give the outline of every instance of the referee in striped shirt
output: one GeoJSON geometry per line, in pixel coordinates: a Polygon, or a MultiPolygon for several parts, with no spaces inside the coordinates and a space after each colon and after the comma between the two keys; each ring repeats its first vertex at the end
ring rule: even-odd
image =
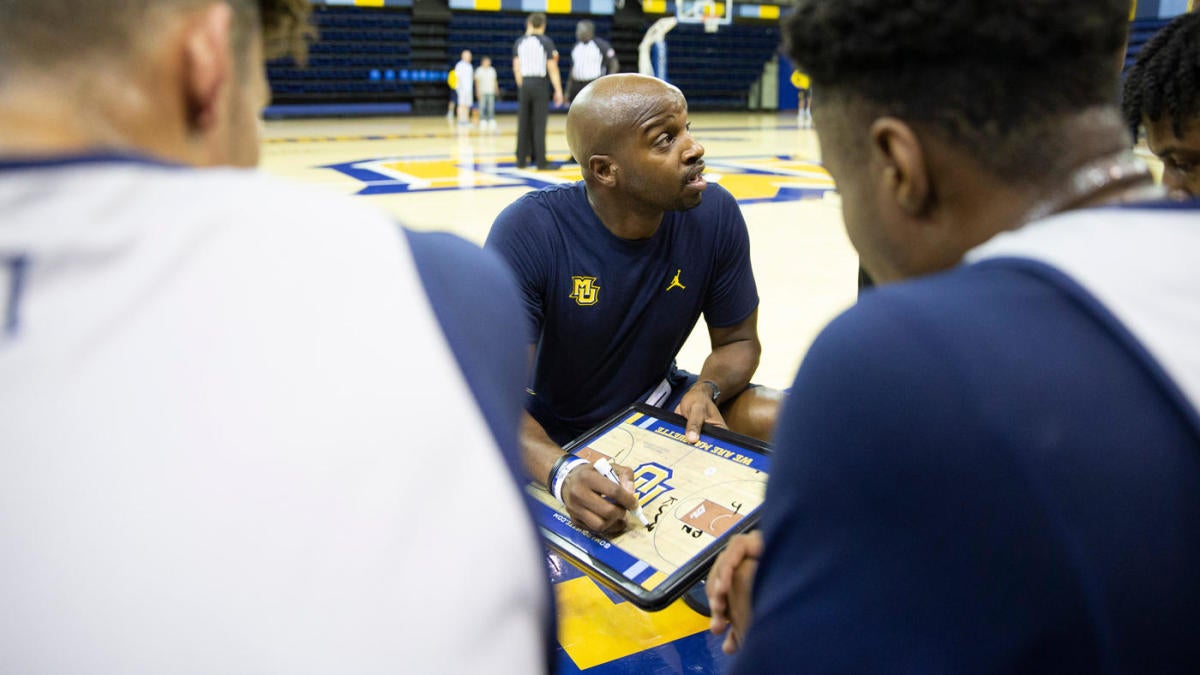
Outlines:
{"type": "Polygon", "coordinates": [[[577,94],[592,81],[603,75],[619,72],[619,63],[615,51],[608,41],[595,37],[594,23],[588,19],[577,22],[576,33],[577,42],[571,53],[572,64],[568,86],[567,101],[573,101],[577,94]]]}
{"type": "Polygon", "coordinates": [[[526,33],[514,43],[513,72],[519,92],[518,99],[517,168],[525,168],[531,160],[539,170],[555,168],[546,160],[545,145],[546,128],[550,94],[547,87],[547,77],[553,88],[553,98],[555,106],[562,106],[563,95],[558,67],[558,53],[552,40],[545,35],[546,17],[542,12],[530,14],[526,23],[526,33]]]}

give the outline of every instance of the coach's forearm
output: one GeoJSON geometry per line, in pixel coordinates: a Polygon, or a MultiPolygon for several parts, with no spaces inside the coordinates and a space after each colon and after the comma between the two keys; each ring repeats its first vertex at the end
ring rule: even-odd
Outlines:
{"type": "Polygon", "coordinates": [[[550,470],[563,452],[562,448],[550,438],[540,423],[530,415],[527,411],[523,411],[519,440],[524,467],[529,478],[540,484],[545,484],[550,470]]]}
{"type": "Polygon", "coordinates": [[[749,339],[734,342],[715,348],[705,360],[697,385],[706,380],[713,381],[721,391],[720,403],[732,398],[746,388],[758,366],[761,355],[761,347],[758,341],[749,339]]]}

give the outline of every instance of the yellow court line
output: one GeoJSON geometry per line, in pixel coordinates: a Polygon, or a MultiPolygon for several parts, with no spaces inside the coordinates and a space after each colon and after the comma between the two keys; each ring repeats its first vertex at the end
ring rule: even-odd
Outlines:
{"type": "Polygon", "coordinates": [[[689,608],[680,599],[660,612],[645,612],[627,602],[614,603],[590,578],[583,576],[555,585],[559,612],[559,642],[575,664],[582,670],[665,644],[707,630],[710,621],[689,608]]]}

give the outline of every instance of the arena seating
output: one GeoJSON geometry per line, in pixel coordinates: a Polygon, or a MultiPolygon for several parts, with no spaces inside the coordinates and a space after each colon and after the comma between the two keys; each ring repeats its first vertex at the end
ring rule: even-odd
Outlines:
{"type": "Polygon", "coordinates": [[[1170,18],[1162,19],[1155,18],[1151,19],[1137,19],[1131,25],[1124,66],[1125,70],[1134,64],[1137,55],[1144,44],[1159,30],[1170,22],[1170,18]]]}
{"type": "MultiPolygon", "coordinates": [[[[308,67],[299,67],[288,58],[271,62],[267,70],[274,99],[267,116],[429,113],[444,111],[450,94],[444,80],[464,48],[471,49],[477,66],[482,56],[491,56],[502,89],[496,107],[501,111],[515,109],[516,90],[511,67],[512,44],[524,29],[524,13],[454,12],[440,25],[415,21],[409,9],[376,8],[318,5],[313,13],[320,37],[311,47],[308,67]]],[[[668,35],[668,79],[683,90],[693,109],[745,109],[750,86],[760,77],[765,63],[775,54],[779,43],[779,29],[771,22],[722,26],[720,32],[708,35],[697,25],[680,25],[668,35]]],[[[546,32],[559,46],[564,88],[569,70],[577,16],[550,15],[546,32]]],[[[613,17],[593,16],[598,35],[612,37],[613,17]]],[[[622,70],[636,71],[636,57],[622,55],[622,70]]],[[[654,20],[647,16],[641,32],[654,20]]]]}
{"type": "Polygon", "coordinates": [[[780,43],[780,33],[777,26],[768,22],[725,25],[715,34],[705,33],[702,26],[691,24],[680,24],[667,35],[667,75],[669,80],[684,92],[692,109],[710,110],[717,109],[746,110],[749,88],[762,76],[764,66],[778,51],[780,43]]]}

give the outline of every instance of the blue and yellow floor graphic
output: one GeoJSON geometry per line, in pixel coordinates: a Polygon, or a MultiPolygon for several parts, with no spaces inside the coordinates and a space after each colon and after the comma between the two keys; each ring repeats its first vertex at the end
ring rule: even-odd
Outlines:
{"type": "Polygon", "coordinates": [[[555,554],[549,553],[547,558],[558,609],[558,674],[586,673],[597,675],[668,673],[695,673],[699,675],[722,672],[730,659],[721,652],[722,638],[708,633],[709,620],[679,600],[660,612],[645,612],[595,582],[555,554]]]}
{"type": "MultiPolygon", "coordinates": [[[[509,152],[488,158],[456,159],[447,156],[370,158],[321,166],[337,172],[362,183],[358,195],[374,195],[436,191],[523,187],[535,189],[558,183],[578,181],[582,178],[578,164],[565,164],[553,172],[517,168],[509,152]]],[[[726,188],[743,204],[819,198],[834,190],[833,180],[819,164],[788,155],[725,158],[707,161],[706,175],[726,188]]]]}

